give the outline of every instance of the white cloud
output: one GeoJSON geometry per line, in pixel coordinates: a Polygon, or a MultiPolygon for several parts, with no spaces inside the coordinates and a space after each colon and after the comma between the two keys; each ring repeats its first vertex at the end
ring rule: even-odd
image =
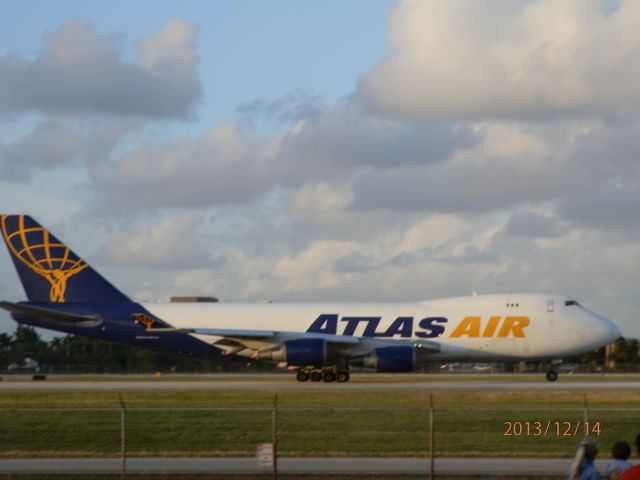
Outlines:
{"type": "Polygon", "coordinates": [[[331,183],[349,178],[359,171],[374,170],[390,170],[400,165],[419,165],[443,162],[456,150],[475,144],[476,138],[469,128],[444,124],[403,124],[368,115],[356,106],[347,102],[300,121],[281,134],[268,138],[247,136],[234,124],[221,124],[201,137],[176,139],[165,142],[144,144],[94,172],[101,203],[134,204],[144,208],[246,204],[280,187],[295,187],[311,183],[331,183]]]}
{"type": "Polygon", "coordinates": [[[95,171],[98,190],[104,197],[103,202],[146,207],[169,206],[188,207],[247,202],[264,193],[273,186],[273,178],[268,164],[276,145],[269,141],[244,137],[232,124],[222,124],[200,138],[192,139],[173,139],[167,142],[144,145],[121,157],[113,164],[106,164],[95,171]]]}
{"type": "Polygon", "coordinates": [[[336,273],[335,268],[336,261],[356,251],[360,247],[356,242],[340,241],[319,241],[313,243],[304,251],[296,255],[286,255],[275,264],[273,274],[275,278],[284,280],[284,289],[289,290],[302,290],[312,288],[320,289],[338,286],[341,282],[340,275],[336,273]]]}
{"type": "Polygon", "coordinates": [[[349,186],[338,186],[325,183],[318,183],[304,186],[293,192],[289,200],[288,212],[294,218],[310,220],[310,223],[325,225],[333,228],[338,224],[351,221],[345,210],[352,201],[352,195],[349,186]]]}
{"type": "Polygon", "coordinates": [[[49,113],[101,114],[158,118],[183,118],[190,115],[194,106],[202,97],[202,89],[196,68],[199,59],[195,51],[195,36],[198,29],[190,23],[177,19],[168,22],[160,33],[139,41],[139,63],[124,62],[122,58],[121,35],[95,33],[90,20],[68,20],[57,30],[45,35],[43,48],[34,60],[23,59],[15,54],[0,57],[0,112],[35,111],[49,113]]]}
{"type": "Polygon", "coordinates": [[[166,23],[163,29],[158,33],[139,40],[137,45],[138,51],[138,61],[141,67],[151,72],[161,74],[173,74],[180,71],[180,67],[189,69],[198,64],[200,59],[196,51],[195,40],[199,28],[195,24],[175,18],[166,23]]]}
{"type": "Polygon", "coordinates": [[[397,245],[396,255],[411,253],[429,248],[433,250],[451,245],[458,242],[468,234],[468,224],[463,219],[450,215],[432,215],[411,225],[404,233],[402,239],[397,245]]]}
{"type": "Polygon", "coordinates": [[[28,180],[35,171],[47,170],[74,163],[87,164],[106,160],[122,135],[132,127],[128,122],[91,121],[77,122],[71,118],[63,116],[52,116],[45,119],[34,127],[32,131],[15,142],[4,145],[0,144],[0,171],[5,179],[22,180],[28,180]]]}
{"type": "Polygon", "coordinates": [[[449,0],[445,2],[403,0],[390,11],[388,27],[389,55],[362,77],[359,86],[359,94],[377,110],[399,118],[529,118],[602,114],[631,111],[640,105],[640,67],[635,60],[640,53],[640,31],[636,28],[640,15],[640,4],[632,0],[621,1],[619,6],[613,10],[610,1],[552,0],[479,2],[474,0],[449,0]]]}
{"type": "Polygon", "coordinates": [[[203,219],[203,215],[198,212],[184,213],[180,212],[167,215],[158,221],[141,225],[137,223],[128,226],[127,230],[111,236],[97,257],[108,264],[125,265],[132,267],[170,268],[189,268],[200,267],[212,263],[212,259],[204,250],[199,242],[198,228],[203,219]]]}

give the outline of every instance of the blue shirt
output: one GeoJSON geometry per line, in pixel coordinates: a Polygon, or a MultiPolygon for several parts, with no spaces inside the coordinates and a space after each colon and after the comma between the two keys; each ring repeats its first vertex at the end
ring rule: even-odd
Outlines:
{"type": "Polygon", "coordinates": [[[579,479],[582,480],[600,480],[600,476],[597,470],[594,465],[593,460],[589,459],[584,459],[581,466],[581,473],[579,479]]]}
{"type": "Polygon", "coordinates": [[[607,480],[616,480],[620,478],[624,472],[632,466],[629,463],[623,460],[615,460],[609,464],[606,468],[605,474],[607,480]]]}

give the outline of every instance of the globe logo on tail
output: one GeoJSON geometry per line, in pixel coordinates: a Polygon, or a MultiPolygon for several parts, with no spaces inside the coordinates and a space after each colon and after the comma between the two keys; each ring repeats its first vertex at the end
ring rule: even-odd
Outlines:
{"type": "Polygon", "coordinates": [[[6,243],[13,256],[35,273],[45,279],[51,286],[49,294],[50,302],[64,303],[67,280],[89,266],[86,263],[72,253],[68,247],[51,237],[48,231],[39,225],[33,226],[25,226],[25,215],[13,216],[4,215],[1,217],[2,233],[6,243]]]}

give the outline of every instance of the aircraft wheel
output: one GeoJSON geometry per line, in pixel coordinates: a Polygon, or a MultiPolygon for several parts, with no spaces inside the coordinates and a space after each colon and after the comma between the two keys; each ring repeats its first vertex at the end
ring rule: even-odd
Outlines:
{"type": "Polygon", "coordinates": [[[301,382],[305,382],[309,380],[309,375],[306,371],[302,370],[301,370],[296,373],[296,377],[297,381],[301,382]]]}
{"type": "Polygon", "coordinates": [[[555,382],[558,378],[558,372],[554,370],[551,370],[546,373],[546,379],[551,382],[555,382]]]}
{"type": "Polygon", "coordinates": [[[310,374],[309,379],[313,382],[318,382],[322,380],[322,372],[318,370],[312,370],[310,374]]]}
{"type": "Polygon", "coordinates": [[[336,378],[339,383],[343,383],[349,381],[350,376],[348,371],[339,371],[336,376],[336,378]]]}
{"type": "Polygon", "coordinates": [[[332,372],[333,371],[327,370],[323,372],[322,378],[324,382],[328,383],[332,382],[336,380],[336,375],[332,372]]]}

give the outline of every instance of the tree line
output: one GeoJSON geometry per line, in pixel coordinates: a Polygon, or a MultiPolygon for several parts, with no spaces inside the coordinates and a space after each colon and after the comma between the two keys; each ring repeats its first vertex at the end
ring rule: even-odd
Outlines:
{"type": "Polygon", "coordinates": [[[19,324],[14,334],[0,333],[0,372],[25,370],[25,360],[36,360],[40,373],[119,373],[180,372],[207,373],[211,372],[272,371],[276,369],[272,365],[222,360],[210,358],[204,359],[175,356],[136,347],[75,335],[56,337],[49,341],[43,340],[37,330],[30,326],[19,324]]]}

